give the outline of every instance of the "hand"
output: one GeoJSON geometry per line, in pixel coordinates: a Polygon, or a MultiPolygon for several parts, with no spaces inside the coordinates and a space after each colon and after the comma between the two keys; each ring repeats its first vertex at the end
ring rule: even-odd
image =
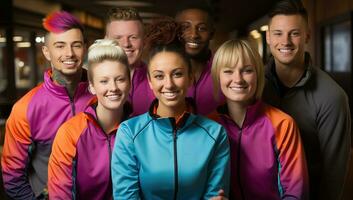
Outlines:
{"type": "Polygon", "coordinates": [[[209,200],[227,200],[229,199],[225,197],[225,195],[224,190],[220,189],[218,192],[218,196],[213,197],[209,200]]]}

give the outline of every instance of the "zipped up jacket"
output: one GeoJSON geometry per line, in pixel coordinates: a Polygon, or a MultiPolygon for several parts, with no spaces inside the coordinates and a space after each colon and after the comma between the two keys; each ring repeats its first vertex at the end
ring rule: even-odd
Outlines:
{"type": "MultiPolygon", "coordinates": [[[[96,105],[96,98],[94,98],[91,105],[86,108],[85,111],[78,114],[66,122],[60,127],[53,143],[52,152],[49,160],[48,173],[48,190],[50,199],[60,199],[64,200],[73,199],[96,200],[107,200],[112,199],[112,188],[110,168],[111,155],[116,135],[117,125],[115,130],[108,134],[106,134],[98,123],[95,109],[96,105]]],[[[129,112],[129,104],[124,104],[124,115],[123,120],[127,119],[129,112]]]]}
{"type": "Polygon", "coordinates": [[[309,173],[310,183],[310,193],[311,199],[328,200],[333,200],[340,199],[342,195],[345,179],[348,173],[351,150],[351,118],[348,97],[342,88],[325,72],[319,68],[312,65],[310,54],[306,52],[305,57],[305,71],[303,77],[291,88],[285,92],[281,91],[281,83],[276,74],[274,57],[272,57],[266,67],[266,83],[263,94],[264,101],[282,110],[293,117],[298,125],[305,150],[309,173]]]}
{"type": "Polygon", "coordinates": [[[112,165],[113,195],[114,199],[186,199],[208,199],[217,195],[219,190],[222,189],[228,194],[229,164],[229,149],[227,136],[223,127],[217,123],[201,116],[195,115],[190,113],[186,113],[176,122],[174,118],[161,118],[152,112],[158,101],[154,101],[148,113],[130,119],[122,123],[119,128],[112,157],[112,165]]]}
{"type": "Polygon", "coordinates": [[[277,109],[259,101],[248,107],[242,127],[240,127],[230,118],[226,104],[220,107],[209,116],[220,123],[226,128],[230,142],[231,156],[231,180],[230,195],[231,199],[243,200],[246,199],[269,199],[273,200],[280,199],[306,199],[308,195],[308,177],[304,153],[298,129],[295,123],[291,117],[277,109]]]}
{"type": "Polygon", "coordinates": [[[47,182],[47,167],[53,141],[59,126],[78,112],[83,111],[92,96],[87,89],[88,83],[84,81],[79,83],[71,100],[65,87],[55,84],[50,77],[51,72],[49,69],[44,75],[44,82],[33,89],[16,102],[6,123],[6,128],[5,139],[2,156],[2,171],[5,190],[11,199],[32,199],[45,193],[47,182]]]}

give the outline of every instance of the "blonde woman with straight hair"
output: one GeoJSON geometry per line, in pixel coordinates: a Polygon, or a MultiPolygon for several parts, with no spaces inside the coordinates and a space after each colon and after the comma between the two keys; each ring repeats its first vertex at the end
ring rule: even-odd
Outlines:
{"type": "Polygon", "coordinates": [[[226,98],[226,103],[218,108],[209,116],[225,127],[230,141],[231,157],[231,176],[230,199],[305,199],[308,191],[308,178],[305,157],[298,129],[294,121],[291,117],[279,110],[262,102],[261,98],[264,85],[264,68],[259,54],[250,44],[247,40],[229,40],[220,47],[214,56],[212,68],[212,73],[216,95],[220,89],[226,98]]]}

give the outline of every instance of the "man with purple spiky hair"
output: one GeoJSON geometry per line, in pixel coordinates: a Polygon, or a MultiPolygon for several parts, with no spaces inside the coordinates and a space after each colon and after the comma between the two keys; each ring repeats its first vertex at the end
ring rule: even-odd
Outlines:
{"type": "Polygon", "coordinates": [[[77,18],[65,11],[51,13],[43,20],[43,25],[47,32],[45,44],[42,49],[45,58],[49,61],[51,68],[44,73],[44,82],[31,90],[16,102],[6,123],[5,141],[1,160],[4,186],[7,194],[11,199],[44,199],[48,198],[47,189],[47,166],[53,140],[60,125],[80,111],[83,111],[92,95],[88,92],[85,72],[82,68],[83,60],[86,50],[84,39],[83,28],[77,18]]]}

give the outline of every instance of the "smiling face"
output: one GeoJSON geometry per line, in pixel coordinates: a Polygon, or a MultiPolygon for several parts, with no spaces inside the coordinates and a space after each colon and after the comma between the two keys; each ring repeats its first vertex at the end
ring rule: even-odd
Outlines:
{"type": "Polygon", "coordinates": [[[254,65],[248,61],[239,60],[234,66],[221,68],[219,73],[220,87],[223,94],[224,94],[228,101],[238,103],[242,105],[249,105],[254,101],[257,88],[257,76],[256,69],[254,65]]]}
{"type": "Polygon", "coordinates": [[[310,36],[305,19],[300,15],[275,15],[271,20],[269,25],[269,29],[266,34],[266,39],[271,51],[271,52],[275,59],[276,65],[290,66],[301,65],[304,63],[305,46],[308,42],[310,36]]]}
{"type": "Polygon", "coordinates": [[[158,109],[173,110],[177,113],[183,112],[185,107],[185,99],[187,92],[189,85],[190,87],[191,81],[188,67],[183,58],[178,54],[174,52],[160,52],[153,56],[151,60],[150,60],[148,72],[149,74],[149,84],[159,102],[158,109]]]}
{"type": "Polygon", "coordinates": [[[85,50],[84,39],[82,33],[80,29],[71,29],[61,33],[55,33],[51,32],[47,35],[45,44],[42,48],[43,53],[47,60],[51,63],[51,67],[55,70],[59,72],[64,75],[73,75],[81,71],[85,50]]]}
{"type": "Polygon", "coordinates": [[[143,47],[143,26],[141,22],[137,20],[116,20],[111,22],[107,25],[106,32],[106,38],[116,40],[119,44],[124,50],[128,58],[129,64],[131,66],[138,64],[141,60],[142,53],[143,47]]]}
{"type": "Polygon", "coordinates": [[[208,51],[209,42],[212,38],[213,34],[213,28],[208,15],[205,11],[197,9],[188,9],[183,11],[177,15],[176,20],[182,27],[182,38],[185,46],[185,50],[187,54],[192,57],[196,57],[208,51]]]}
{"type": "Polygon", "coordinates": [[[92,67],[92,81],[89,87],[92,94],[96,95],[98,100],[98,104],[97,109],[108,110],[112,111],[113,110],[118,110],[122,108],[124,103],[127,99],[129,93],[130,87],[129,75],[127,71],[126,66],[119,62],[115,61],[106,60],[102,62],[94,64],[92,67]]]}

